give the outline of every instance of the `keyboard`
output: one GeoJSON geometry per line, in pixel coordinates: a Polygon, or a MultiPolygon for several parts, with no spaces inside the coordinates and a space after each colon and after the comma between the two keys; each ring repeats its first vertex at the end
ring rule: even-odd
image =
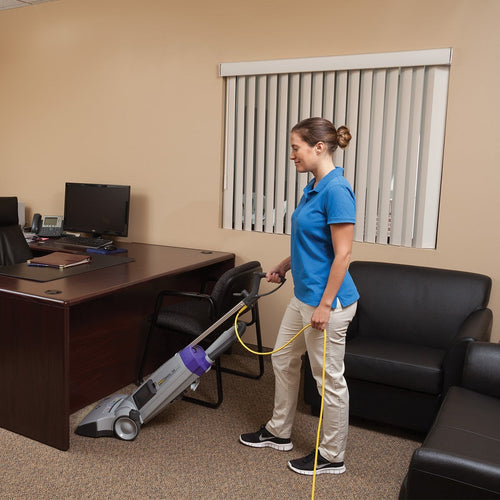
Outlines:
{"type": "Polygon", "coordinates": [[[100,248],[113,243],[113,241],[108,239],[98,238],[86,237],[71,235],[64,235],[57,239],[56,242],[61,243],[65,245],[71,245],[84,248],[100,248]]]}

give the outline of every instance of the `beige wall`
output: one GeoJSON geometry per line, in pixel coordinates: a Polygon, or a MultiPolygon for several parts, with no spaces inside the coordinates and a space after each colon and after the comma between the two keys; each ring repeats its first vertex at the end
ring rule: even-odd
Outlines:
{"type": "MultiPolygon", "coordinates": [[[[58,0],[38,5],[0,12],[0,195],[17,195],[26,205],[28,221],[34,211],[46,214],[62,213],[64,181],[105,182],[131,184],[133,193],[129,240],[234,251],[239,261],[259,259],[266,269],[288,253],[289,237],[220,230],[222,165],[223,81],[217,76],[220,62],[410,50],[453,47],[438,243],[437,250],[420,250],[356,243],[353,258],[378,260],[465,270],[488,274],[494,279],[490,304],[496,317],[500,317],[499,211],[500,173],[496,160],[500,156],[498,78],[500,2],[496,0],[355,0],[344,2],[329,0],[254,0],[250,2],[235,0],[172,2],[160,0],[58,0]]],[[[272,346],[283,309],[292,291],[289,282],[281,292],[261,301],[266,344],[272,346]]],[[[493,332],[493,340],[500,340],[498,320],[493,332]]]]}

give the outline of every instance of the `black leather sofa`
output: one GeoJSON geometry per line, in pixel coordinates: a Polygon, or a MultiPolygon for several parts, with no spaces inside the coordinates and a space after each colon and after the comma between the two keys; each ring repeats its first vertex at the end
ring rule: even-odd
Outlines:
{"type": "MultiPolygon", "coordinates": [[[[470,341],[489,341],[492,325],[492,312],[487,308],[491,287],[491,279],[485,275],[449,270],[387,263],[358,261],[351,264],[350,270],[360,294],[357,312],[347,334],[345,361],[345,372],[350,394],[350,415],[356,416],[422,432],[428,431],[449,388],[460,383],[466,349],[470,341]]],[[[317,414],[320,406],[319,394],[307,360],[303,396],[312,407],[312,412],[317,414]]]]}
{"type": "Polygon", "coordinates": [[[500,498],[500,344],[478,342],[469,344],[461,385],[451,387],[447,394],[436,419],[421,447],[414,452],[407,475],[400,490],[400,499],[441,499],[500,498]]]}

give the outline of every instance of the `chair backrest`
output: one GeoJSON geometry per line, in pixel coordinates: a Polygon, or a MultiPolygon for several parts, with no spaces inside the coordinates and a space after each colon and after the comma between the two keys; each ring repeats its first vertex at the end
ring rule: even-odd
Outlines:
{"type": "Polygon", "coordinates": [[[17,197],[0,197],[0,266],[12,265],[18,263],[24,262],[28,259],[32,257],[31,251],[18,224],[18,206],[17,197]]]}
{"type": "Polygon", "coordinates": [[[18,224],[18,202],[17,197],[0,197],[0,226],[9,226],[18,224]]]}
{"type": "Polygon", "coordinates": [[[351,264],[349,270],[360,294],[357,312],[350,331],[354,334],[419,344],[437,348],[447,348],[466,318],[473,312],[487,307],[491,289],[491,278],[484,275],[466,272],[388,263],[359,261],[351,264]]]}
{"type": "Polygon", "coordinates": [[[251,289],[253,278],[255,272],[262,272],[261,264],[257,261],[253,261],[237,266],[225,272],[217,281],[212,291],[211,296],[215,304],[217,319],[226,313],[242,299],[233,295],[244,291],[242,290],[250,291],[251,289]]]}

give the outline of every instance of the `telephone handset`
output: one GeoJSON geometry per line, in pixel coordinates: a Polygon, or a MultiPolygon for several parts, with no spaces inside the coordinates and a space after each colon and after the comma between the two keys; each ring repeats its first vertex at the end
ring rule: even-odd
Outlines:
{"type": "Polygon", "coordinates": [[[43,217],[39,214],[35,213],[33,217],[31,232],[36,234],[40,237],[61,237],[63,230],[63,220],[62,216],[47,216],[43,217]]]}

